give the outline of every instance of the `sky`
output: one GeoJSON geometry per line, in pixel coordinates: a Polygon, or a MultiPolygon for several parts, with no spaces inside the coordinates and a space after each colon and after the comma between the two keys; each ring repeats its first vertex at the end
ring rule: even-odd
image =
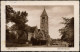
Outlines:
{"type": "Polygon", "coordinates": [[[26,11],[28,13],[27,20],[28,18],[28,22],[25,24],[28,24],[30,26],[37,26],[39,30],[40,26],[40,17],[45,7],[45,9],[47,13],[49,22],[48,20],[49,25],[48,23],[49,27],[49,33],[50,37],[54,39],[58,39],[62,37],[61,36],[59,32],[59,29],[63,28],[64,26],[65,25],[60,23],[63,22],[62,16],[63,17],[69,18],[74,17],[74,7],[71,5],[59,5],[61,6],[57,5],[55,5],[51,6],[53,5],[49,6],[38,6],[34,5],[36,6],[32,5],[33,6],[29,5],[31,6],[23,5],[11,5],[11,8],[12,6],[14,10],[17,11],[26,11]]]}

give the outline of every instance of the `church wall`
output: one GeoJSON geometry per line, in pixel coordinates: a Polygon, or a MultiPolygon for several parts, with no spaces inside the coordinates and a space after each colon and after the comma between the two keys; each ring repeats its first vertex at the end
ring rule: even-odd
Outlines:
{"type": "Polygon", "coordinates": [[[31,36],[32,38],[33,33],[29,32],[28,33],[28,41],[31,41],[31,36]]]}

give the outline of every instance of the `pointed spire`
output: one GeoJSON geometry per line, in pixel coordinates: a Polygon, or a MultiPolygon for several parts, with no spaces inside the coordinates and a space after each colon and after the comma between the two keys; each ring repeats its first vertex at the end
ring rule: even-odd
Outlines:
{"type": "Polygon", "coordinates": [[[46,16],[47,16],[47,14],[44,6],[44,9],[41,15],[41,17],[46,16]]]}

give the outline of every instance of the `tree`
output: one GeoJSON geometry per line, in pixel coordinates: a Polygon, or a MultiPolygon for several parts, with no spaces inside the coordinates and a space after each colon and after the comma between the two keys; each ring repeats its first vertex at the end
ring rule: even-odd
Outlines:
{"type": "MultiPolygon", "coordinates": [[[[6,32],[8,36],[10,34],[9,31],[13,32],[16,31],[16,34],[18,34],[18,40],[19,42],[24,41],[24,42],[28,40],[26,38],[28,37],[26,35],[29,29],[27,27],[30,27],[26,24],[28,21],[26,17],[27,17],[28,13],[26,13],[26,11],[25,11],[24,12],[22,11],[22,12],[18,11],[17,12],[13,10],[13,8],[10,6],[9,5],[6,5],[6,24],[8,24],[10,22],[16,23],[12,26],[11,27],[6,29],[6,32]],[[25,36],[23,37],[23,36],[25,36]],[[23,38],[22,37],[23,37],[23,38]],[[24,38],[25,37],[25,38],[24,38]]],[[[8,26],[6,25],[6,26],[8,26]]]]}
{"type": "Polygon", "coordinates": [[[10,21],[11,22],[12,15],[10,14],[13,14],[15,12],[11,6],[7,5],[6,8],[6,40],[9,41],[13,38],[12,37],[10,31],[9,33],[10,29],[7,25],[10,21]]]}
{"type": "Polygon", "coordinates": [[[6,23],[9,23],[11,20],[12,16],[15,12],[11,6],[10,5],[6,5],[6,23]]]}
{"type": "Polygon", "coordinates": [[[59,30],[61,34],[62,35],[61,40],[65,41],[73,45],[71,46],[75,46],[74,45],[74,17],[73,17],[69,19],[67,18],[63,18],[64,22],[61,23],[65,25],[66,26],[61,29],[59,29],[59,30]]]}

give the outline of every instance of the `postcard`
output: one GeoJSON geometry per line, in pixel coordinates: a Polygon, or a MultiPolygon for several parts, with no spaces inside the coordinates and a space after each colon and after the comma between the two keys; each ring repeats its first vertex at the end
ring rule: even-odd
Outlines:
{"type": "Polygon", "coordinates": [[[1,4],[1,50],[4,51],[78,51],[79,49],[79,2],[77,1],[2,1],[1,4]]]}

